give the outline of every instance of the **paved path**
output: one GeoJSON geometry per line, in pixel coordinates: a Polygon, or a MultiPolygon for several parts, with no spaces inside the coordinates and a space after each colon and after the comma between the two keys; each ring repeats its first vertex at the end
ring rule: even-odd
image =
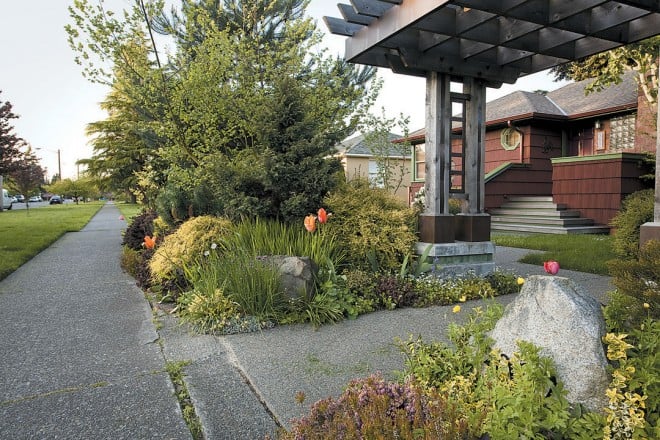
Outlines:
{"type": "Polygon", "coordinates": [[[158,343],[149,306],[131,278],[124,274],[119,266],[121,246],[119,232],[125,225],[115,207],[107,204],[81,232],[67,234],[0,283],[0,439],[184,439],[191,438],[180,412],[168,374],[164,371],[165,361],[158,343]]]}
{"type": "MultiPolygon", "coordinates": [[[[443,340],[448,322],[461,319],[466,313],[451,314],[451,306],[378,312],[315,330],[309,325],[284,326],[258,333],[218,337],[192,334],[169,314],[156,310],[160,330],[156,333],[148,303],[129,277],[119,269],[120,232],[124,225],[115,206],[106,205],[82,232],[67,235],[0,283],[0,327],[2,331],[0,370],[0,438],[120,438],[189,439],[164,368],[166,361],[189,361],[185,379],[207,439],[256,439],[275,434],[278,426],[289,426],[291,418],[303,416],[315,400],[340,393],[350,379],[378,372],[392,378],[403,366],[403,358],[394,340],[420,335],[427,340],[443,340]],[[295,394],[301,390],[307,397],[302,405],[295,403],[295,394]]],[[[524,276],[543,273],[541,268],[514,262],[528,250],[498,248],[495,262],[504,269],[524,276]]],[[[601,300],[609,286],[609,278],[563,270],[560,274],[573,279],[601,300]]],[[[504,303],[512,301],[513,295],[497,298],[504,303]]],[[[483,305],[476,300],[465,307],[483,305]]]]}

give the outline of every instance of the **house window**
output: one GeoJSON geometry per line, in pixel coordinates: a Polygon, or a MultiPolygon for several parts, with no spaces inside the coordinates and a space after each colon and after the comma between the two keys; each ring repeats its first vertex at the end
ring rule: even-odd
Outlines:
{"type": "Polygon", "coordinates": [[[414,174],[413,178],[417,181],[423,181],[425,178],[425,143],[414,145],[413,161],[414,159],[414,174]]]}
{"type": "Polygon", "coordinates": [[[505,128],[501,133],[501,144],[504,149],[508,151],[514,150],[520,146],[522,138],[521,133],[517,130],[513,128],[505,128]]]}
{"type": "Polygon", "coordinates": [[[377,161],[373,160],[369,160],[368,168],[369,176],[369,181],[372,186],[379,188],[383,188],[384,184],[382,176],[381,169],[377,161]]]}
{"type": "Polygon", "coordinates": [[[635,138],[635,114],[628,115],[612,118],[610,121],[610,150],[621,150],[634,148],[635,138]]]}

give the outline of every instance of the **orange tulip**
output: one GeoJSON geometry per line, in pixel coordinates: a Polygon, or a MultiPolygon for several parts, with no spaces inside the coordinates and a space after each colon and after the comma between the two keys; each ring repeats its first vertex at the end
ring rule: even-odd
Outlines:
{"type": "Polygon", "coordinates": [[[154,249],[156,244],[156,239],[149,236],[145,236],[144,239],[144,244],[147,249],[154,249]]]}
{"type": "Polygon", "coordinates": [[[328,214],[324,208],[320,208],[318,211],[318,219],[319,223],[323,224],[327,223],[329,214],[328,214]]]}
{"type": "Polygon", "coordinates": [[[309,215],[305,217],[304,222],[305,229],[311,233],[313,233],[316,229],[316,217],[313,215],[309,215]]]}

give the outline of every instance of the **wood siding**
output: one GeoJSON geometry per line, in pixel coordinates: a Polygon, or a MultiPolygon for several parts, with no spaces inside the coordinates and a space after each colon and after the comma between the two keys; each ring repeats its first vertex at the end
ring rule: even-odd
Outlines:
{"type": "Polygon", "coordinates": [[[557,128],[550,125],[539,124],[539,126],[522,126],[517,128],[523,133],[522,145],[515,150],[511,151],[504,150],[500,141],[501,130],[495,130],[486,134],[486,173],[492,172],[502,165],[507,163],[511,165],[507,170],[486,182],[486,209],[498,208],[511,196],[552,196],[552,158],[561,156],[562,149],[561,136],[558,132],[557,128]]]}
{"type": "Polygon", "coordinates": [[[638,177],[648,171],[642,165],[641,156],[636,154],[621,153],[585,158],[566,158],[554,160],[552,176],[553,182],[552,191],[554,202],[568,205],[569,209],[576,209],[580,211],[582,216],[594,219],[597,224],[608,224],[621,207],[622,200],[628,195],[644,188],[638,177]]]}

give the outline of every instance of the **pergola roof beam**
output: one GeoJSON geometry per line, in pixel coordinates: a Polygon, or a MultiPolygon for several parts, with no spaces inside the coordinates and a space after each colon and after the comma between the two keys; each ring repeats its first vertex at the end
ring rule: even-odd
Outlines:
{"type": "Polygon", "coordinates": [[[354,9],[357,14],[365,16],[369,16],[377,18],[381,17],[383,14],[393,7],[393,3],[379,0],[349,0],[354,9]]]}
{"type": "Polygon", "coordinates": [[[446,66],[447,60],[458,63],[469,71],[495,82],[494,71],[504,75],[498,82],[510,82],[508,67],[520,75],[530,73],[580,58],[656,35],[660,26],[660,0],[502,0],[494,1],[472,0],[351,0],[349,4],[338,5],[345,20],[326,20],[332,32],[349,36],[346,43],[346,59],[352,62],[368,64],[375,60],[381,68],[394,66],[399,71],[409,68],[415,76],[426,66],[439,64],[440,72],[460,76],[457,70],[446,66]],[[421,62],[411,62],[409,56],[412,52],[428,59],[421,62]],[[398,63],[399,53],[407,53],[405,59],[398,63]],[[468,69],[469,63],[476,63],[477,69],[468,69]],[[382,51],[374,56],[368,56],[371,51],[382,51]]]}
{"type": "Polygon", "coordinates": [[[365,26],[347,22],[343,20],[333,17],[326,17],[323,17],[323,19],[330,32],[334,34],[351,37],[357,32],[365,26]]]}
{"type": "Polygon", "coordinates": [[[364,25],[368,25],[372,23],[376,18],[374,17],[361,15],[357,13],[352,5],[344,4],[337,4],[338,7],[342,16],[346,22],[356,24],[364,25]]]}

